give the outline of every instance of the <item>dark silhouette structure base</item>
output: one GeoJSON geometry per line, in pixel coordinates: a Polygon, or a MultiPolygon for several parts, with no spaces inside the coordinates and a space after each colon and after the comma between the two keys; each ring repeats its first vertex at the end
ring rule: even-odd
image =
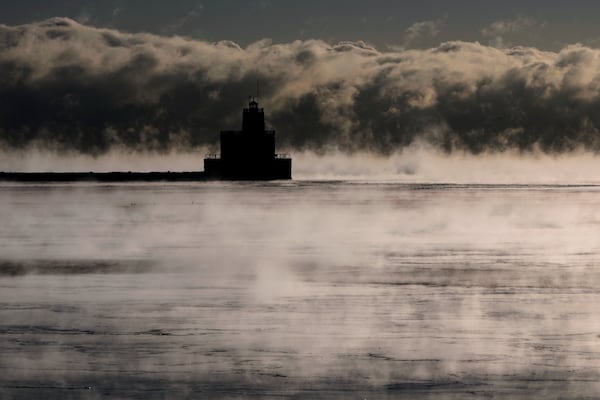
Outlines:
{"type": "Polygon", "coordinates": [[[204,164],[204,172],[206,179],[219,180],[287,180],[291,179],[291,159],[275,159],[268,162],[258,164],[253,163],[251,168],[244,168],[244,162],[229,163],[220,159],[205,159],[204,164]]]}

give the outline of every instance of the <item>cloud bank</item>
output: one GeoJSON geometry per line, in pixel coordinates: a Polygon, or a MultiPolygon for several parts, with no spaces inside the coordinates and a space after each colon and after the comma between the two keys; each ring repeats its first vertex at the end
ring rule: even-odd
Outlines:
{"type": "Polygon", "coordinates": [[[579,45],[569,46],[557,53],[522,47],[500,49],[470,42],[447,42],[428,50],[381,51],[361,42],[327,43],[316,39],[277,44],[262,40],[243,48],[230,41],[212,43],[178,37],[166,37],[143,33],[131,34],[85,26],[64,17],[20,26],[0,26],[0,144],[6,150],[34,147],[96,155],[116,148],[144,152],[190,150],[216,145],[219,129],[236,129],[240,124],[240,112],[247,94],[254,91],[257,79],[261,82],[261,103],[266,109],[269,125],[278,130],[280,146],[289,150],[335,151],[369,151],[386,155],[422,141],[448,152],[459,150],[472,153],[512,151],[557,153],[582,149],[600,151],[600,51],[579,45]]]}

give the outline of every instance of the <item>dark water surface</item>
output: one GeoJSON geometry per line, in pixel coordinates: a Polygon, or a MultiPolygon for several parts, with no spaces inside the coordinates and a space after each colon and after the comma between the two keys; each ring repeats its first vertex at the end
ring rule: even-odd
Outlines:
{"type": "Polygon", "coordinates": [[[600,388],[600,186],[426,185],[391,183],[297,181],[284,183],[6,185],[0,189],[0,399],[192,398],[335,398],[352,399],[557,398],[570,399],[597,398],[600,388]]]}

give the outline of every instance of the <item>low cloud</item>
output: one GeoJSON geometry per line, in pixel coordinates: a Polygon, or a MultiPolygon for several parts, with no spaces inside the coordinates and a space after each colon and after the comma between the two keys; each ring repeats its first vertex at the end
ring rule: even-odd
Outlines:
{"type": "Polygon", "coordinates": [[[430,20],[417,22],[413,24],[406,30],[403,43],[402,48],[398,50],[419,46],[422,42],[436,38],[439,34],[444,24],[444,20],[440,19],[436,20],[430,20]]]}
{"type": "Polygon", "coordinates": [[[348,152],[361,151],[389,154],[421,141],[448,152],[540,151],[555,153],[584,149],[595,152],[600,150],[600,116],[596,111],[600,105],[600,51],[580,45],[569,46],[556,53],[526,47],[498,48],[470,42],[447,42],[428,50],[381,51],[363,42],[326,43],[317,39],[278,44],[263,40],[242,48],[229,40],[213,43],[179,37],[165,37],[145,33],[133,34],[84,26],[70,19],[56,18],[43,22],[13,27],[0,25],[0,145],[4,150],[38,148],[96,155],[115,149],[138,152],[166,152],[216,146],[219,129],[236,129],[240,124],[240,112],[247,94],[252,93],[258,79],[261,84],[261,103],[266,109],[269,125],[278,130],[280,147],[285,150],[338,151],[348,152]]]}
{"type": "Polygon", "coordinates": [[[511,19],[495,21],[488,26],[481,30],[482,35],[489,40],[490,45],[501,48],[506,47],[511,47],[514,40],[525,35],[530,35],[539,31],[545,27],[545,23],[532,18],[521,16],[511,19]]]}

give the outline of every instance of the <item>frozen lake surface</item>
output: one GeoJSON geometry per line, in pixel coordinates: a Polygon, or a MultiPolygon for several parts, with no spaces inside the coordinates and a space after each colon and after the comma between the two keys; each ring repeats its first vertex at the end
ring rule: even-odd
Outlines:
{"type": "Polygon", "coordinates": [[[339,398],[344,399],[595,398],[600,388],[600,186],[460,185],[381,183],[341,181],[297,181],[280,183],[0,185],[0,399],[193,398],[339,398]]]}

